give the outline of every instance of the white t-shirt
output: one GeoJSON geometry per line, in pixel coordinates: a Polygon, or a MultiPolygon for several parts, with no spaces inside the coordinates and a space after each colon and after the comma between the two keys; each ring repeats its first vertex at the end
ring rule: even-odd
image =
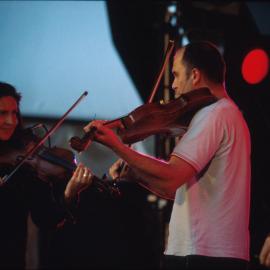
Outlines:
{"type": "Polygon", "coordinates": [[[234,103],[229,99],[223,98],[197,112],[193,118],[187,131],[176,146],[172,154],[185,160],[197,170],[198,176],[193,178],[177,189],[170,222],[168,244],[165,254],[178,256],[195,255],[201,255],[217,257],[231,257],[249,260],[249,228],[250,186],[251,171],[250,166],[250,137],[248,128],[242,114],[234,103]]]}

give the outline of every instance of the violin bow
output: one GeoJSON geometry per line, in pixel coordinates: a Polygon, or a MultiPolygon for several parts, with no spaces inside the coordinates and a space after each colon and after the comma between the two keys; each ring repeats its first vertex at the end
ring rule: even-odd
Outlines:
{"type": "Polygon", "coordinates": [[[162,66],[156,81],[149,98],[147,102],[148,103],[152,103],[153,100],[155,96],[159,86],[161,80],[165,70],[165,68],[169,60],[174,48],[175,44],[176,43],[172,40],[169,40],[168,47],[167,46],[166,52],[162,66]]]}
{"type": "MultiPolygon", "coordinates": [[[[174,48],[175,44],[176,43],[172,40],[169,40],[169,41],[164,58],[164,60],[160,70],[159,74],[152,90],[148,100],[147,103],[152,103],[157,91],[159,86],[167,64],[170,58],[174,48]]],[[[121,174],[126,170],[127,166],[128,166],[126,162],[123,161],[119,169],[119,178],[117,179],[121,178],[121,174]]],[[[130,143],[128,146],[131,147],[130,143]]]]}

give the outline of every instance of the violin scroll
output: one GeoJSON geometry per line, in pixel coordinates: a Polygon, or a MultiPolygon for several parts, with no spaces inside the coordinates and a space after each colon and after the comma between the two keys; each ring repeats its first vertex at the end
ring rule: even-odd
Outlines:
{"type": "Polygon", "coordinates": [[[94,138],[94,133],[96,128],[92,128],[91,131],[85,133],[83,137],[81,138],[77,136],[72,137],[69,141],[70,146],[74,149],[80,153],[80,152],[84,151],[89,147],[92,142],[94,138]]]}
{"type": "MultiPolygon", "coordinates": [[[[72,137],[69,141],[69,145],[75,150],[79,152],[79,153],[86,150],[90,145],[94,139],[95,134],[96,130],[96,127],[91,127],[91,129],[87,132],[86,132],[82,138],[81,138],[77,136],[72,137]]],[[[108,126],[110,128],[115,128],[120,132],[124,127],[122,122],[122,118],[119,118],[117,119],[105,122],[104,125],[108,126]]]]}

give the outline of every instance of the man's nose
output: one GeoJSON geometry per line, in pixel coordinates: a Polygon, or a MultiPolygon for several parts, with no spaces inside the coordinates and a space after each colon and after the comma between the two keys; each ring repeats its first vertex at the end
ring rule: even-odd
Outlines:
{"type": "Polygon", "coordinates": [[[176,84],[174,80],[172,84],[172,88],[175,92],[176,88],[176,84]]]}
{"type": "Polygon", "coordinates": [[[177,91],[177,87],[173,85],[172,84],[172,89],[175,94],[177,91]]]}

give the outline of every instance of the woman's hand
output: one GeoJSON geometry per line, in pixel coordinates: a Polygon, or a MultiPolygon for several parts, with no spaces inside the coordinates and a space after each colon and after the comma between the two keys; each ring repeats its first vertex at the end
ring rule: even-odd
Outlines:
{"type": "Polygon", "coordinates": [[[85,166],[83,164],[79,164],[68,183],[64,192],[64,194],[66,202],[70,202],[78,193],[92,184],[93,175],[90,169],[89,169],[85,166]]]}

